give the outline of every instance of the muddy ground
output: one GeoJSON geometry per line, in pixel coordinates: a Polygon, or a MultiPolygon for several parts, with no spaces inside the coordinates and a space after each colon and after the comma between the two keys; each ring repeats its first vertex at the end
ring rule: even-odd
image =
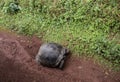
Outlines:
{"type": "Polygon", "coordinates": [[[0,82],[120,82],[120,73],[114,73],[104,69],[104,68],[96,63],[91,59],[87,59],[70,56],[68,58],[65,64],[65,66],[63,70],[55,69],[57,68],[52,68],[44,67],[40,65],[38,66],[35,62],[35,55],[36,55],[41,44],[42,43],[40,39],[36,38],[35,36],[31,37],[29,37],[17,35],[13,33],[4,31],[0,31],[0,82]]]}

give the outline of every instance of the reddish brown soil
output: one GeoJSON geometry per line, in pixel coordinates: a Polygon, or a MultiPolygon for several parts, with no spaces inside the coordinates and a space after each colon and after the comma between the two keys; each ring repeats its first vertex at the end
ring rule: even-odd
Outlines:
{"type": "Polygon", "coordinates": [[[117,73],[112,73],[105,70],[100,66],[98,64],[94,63],[94,61],[90,59],[90,60],[71,56],[68,59],[63,70],[60,70],[55,68],[51,68],[40,66],[37,65],[34,60],[35,56],[36,55],[40,45],[41,45],[41,41],[38,38],[34,37],[29,38],[24,36],[19,36],[10,32],[6,32],[0,31],[0,82],[120,82],[120,73],[116,74],[117,73]]]}

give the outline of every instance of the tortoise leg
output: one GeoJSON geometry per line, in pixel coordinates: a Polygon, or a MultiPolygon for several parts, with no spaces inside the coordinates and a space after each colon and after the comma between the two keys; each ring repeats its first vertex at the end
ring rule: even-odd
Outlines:
{"type": "Polygon", "coordinates": [[[64,64],[64,60],[62,60],[59,65],[59,69],[63,69],[64,64]]]}

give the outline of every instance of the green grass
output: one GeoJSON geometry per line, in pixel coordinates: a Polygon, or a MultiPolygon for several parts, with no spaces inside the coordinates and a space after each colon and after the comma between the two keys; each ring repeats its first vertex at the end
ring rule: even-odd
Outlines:
{"type": "MultiPolygon", "coordinates": [[[[30,36],[34,34],[38,36],[38,37],[42,37],[45,42],[56,42],[61,44],[67,47],[75,54],[82,56],[94,57],[103,62],[107,61],[108,66],[112,67],[117,67],[117,69],[119,68],[120,60],[120,32],[120,5],[118,4],[119,0],[100,0],[96,1],[92,0],[62,0],[58,2],[55,3],[49,0],[50,1],[44,0],[42,3],[42,0],[40,1],[36,0],[35,3],[31,3],[27,0],[25,0],[19,2],[22,9],[21,12],[13,15],[11,15],[6,12],[4,12],[7,5],[4,5],[0,12],[0,26],[3,27],[10,29],[22,34],[26,35],[30,35],[30,36]],[[33,4],[34,5],[36,6],[34,8],[33,4]]],[[[7,0],[6,4],[9,3],[7,0]]]]}

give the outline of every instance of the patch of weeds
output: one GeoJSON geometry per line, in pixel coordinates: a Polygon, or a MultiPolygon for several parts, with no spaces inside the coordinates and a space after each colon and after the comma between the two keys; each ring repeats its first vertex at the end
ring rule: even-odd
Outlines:
{"type": "Polygon", "coordinates": [[[94,46],[95,46],[95,52],[107,60],[115,64],[120,64],[120,44],[115,43],[117,42],[106,40],[108,39],[102,38],[104,39],[101,39],[97,41],[96,42],[94,46]]]}

